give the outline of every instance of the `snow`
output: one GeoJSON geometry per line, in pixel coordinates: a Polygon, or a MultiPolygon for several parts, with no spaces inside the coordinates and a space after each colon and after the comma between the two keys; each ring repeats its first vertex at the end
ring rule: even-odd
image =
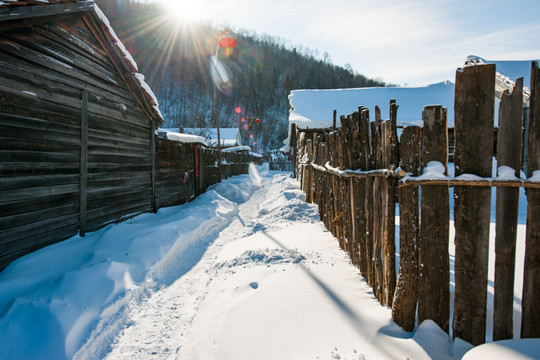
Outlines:
{"type": "Polygon", "coordinates": [[[540,170],[534,170],[532,176],[528,178],[529,181],[540,182],[540,170]]]}
{"type": "Polygon", "coordinates": [[[225,148],[227,149],[222,149],[222,152],[228,152],[245,151],[251,151],[251,147],[247,146],[235,146],[237,147],[225,148]]]}
{"type": "Polygon", "coordinates": [[[204,137],[195,135],[181,133],[170,131],[166,129],[159,128],[159,129],[155,131],[156,135],[170,140],[177,141],[183,143],[198,143],[206,145],[206,140],[204,137]]]}
{"type": "Polygon", "coordinates": [[[540,346],[540,339],[523,339],[519,340],[507,340],[499,341],[478,346],[467,353],[462,360],[485,359],[493,359],[502,358],[516,360],[531,360],[538,359],[540,346]]]}
{"type": "MultiPolygon", "coordinates": [[[[0,358],[39,359],[146,359],[150,358],[185,359],[406,359],[460,359],[473,346],[459,339],[453,341],[431,320],[424,321],[413,333],[405,332],[392,321],[390,309],[380,306],[359,272],[320,221],[317,206],[305,202],[305,196],[289,173],[267,171],[266,166],[252,167],[249,175],[235,176],[209,188],[207,192],[188,204],[160,209],[157,214],[143,214],[123,223],[112,225],[81,238],[76,236],[21,258],[0,272],[0,358]]],[[[518,260],[523,258],[523,243],[518,241],[518,260]]],[[[521,281],[516,282],[516,294],[519,304],[521,281]]],[[[517,280],[522,278],[522,262],[517,268],[517,280]]],[[[524,225],[518,225],[519,237],[524,237],[524,225]]],[[[435,173],[441,174],[440,166],[432,164],[435,173]]],[[[538,353],[538,344],[532,344],[533,349],[538,353]]],[[[496,353],[491,358],[505,358],[496,353]]]]}
{"type": "MultiPolygon", "coordinates": [[[[237,128],[220,128],[220,141],[222,146],[228,146],[235,147],[241,145],[241,141],[240,130],[237,128]]],[[[183,128],[183,133],[206,137],[207,145],[212,146],[217,146],[217,128],[183,128]]],[[[180,132],[179,128],[168,128],[167,131],[174,132],[180,132]]]]}
{"type": "Polygon", "coordinates": [[[499,166],[497,170],[497,180],[519,180],[516,176],[516,170],[508,166],[499,166]]]}
{"type": "Polygon", "coordinates": [[[501,80],[506,79],[506,82],[512,85],[518,78],[523,77],[524,81],[524,87],[530,88],[531,68],[532,61],[540,61],[539,59],[523,60],[489,60],[473,55],[467,56],[466,62],[469,62],[473,64],[496,64],[496,71],[501,80]]]}

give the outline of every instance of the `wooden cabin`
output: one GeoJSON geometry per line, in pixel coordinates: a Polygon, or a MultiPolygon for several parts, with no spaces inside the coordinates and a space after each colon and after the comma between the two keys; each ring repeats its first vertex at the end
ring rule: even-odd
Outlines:
{"type": "Polygon", "coordinates": [[[106,18],[93,1],[64,0],[60,1],[16,1],[0,2],[0,271],[17,258],[34,250],[78,234],[83,235],[87,232],[144,212],[155,210],[154,164],[155,130],[163,121],[155,98],[131,57],[115,34],[106,18]]]}

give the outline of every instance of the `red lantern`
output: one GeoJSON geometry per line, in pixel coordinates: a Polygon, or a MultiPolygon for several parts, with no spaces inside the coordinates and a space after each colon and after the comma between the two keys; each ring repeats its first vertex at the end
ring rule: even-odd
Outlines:
{"type": "Polygon", "coordinates": [[[256,118],[255,121],[258,125],[259,124],[263,121],[259,118],[256,118]]]}
{"type": "Polygon", "coordinates": [[[226,55],[230,55],[230,49],[234,48],[236,44],[236,40],[230,36],[228,35],[223,35],[218,41],[218,43],[220,47],[226,49],[226,55]]]}

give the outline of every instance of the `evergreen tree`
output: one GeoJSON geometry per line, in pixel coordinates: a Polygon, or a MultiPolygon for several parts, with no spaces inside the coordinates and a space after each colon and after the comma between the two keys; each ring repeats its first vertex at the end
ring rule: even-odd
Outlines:
{"type": "MultiPolygon", "coordinates": [[[[213,125],[214,111],[213,83],[210,68],[210,57],[214,55],[220,30],[210,24],[202,22],[192,26],[185,26],[169,16],[161,4],[126,0],[95,0],[108,18],[119,37],[138,64],[140,72],[145,75],[146,81],[155,93],[166,121],[165,127],[197,127],[197,123],[202,121],[213,125]]],[[[252,122],[250,131],[257,131],[264,149],[280,148],[287,135],[289,106],[288,95],[292,89],[322,89],[375,86],[386,86],[383,82],[369,79],[355,72],[349,64],[344,67],[333,65],[329,53],[323,53],[319,59],[318,51],[300,46],[290,47],[283,39],[265,34],[260,35],[243,31],[230,32],[238,43],[230,56],[225,56],[224,51],[219,52],[218,59],[228,71],[232,86],[229,91],[218,93],[220,127],[241,127],[251,116],[263,119],[259,126],[252,122]],[[234,111],[238,106],[242,110],[239,114],[234,111]],[[241,118],[247,119],[243,124],[241,118]]]]}

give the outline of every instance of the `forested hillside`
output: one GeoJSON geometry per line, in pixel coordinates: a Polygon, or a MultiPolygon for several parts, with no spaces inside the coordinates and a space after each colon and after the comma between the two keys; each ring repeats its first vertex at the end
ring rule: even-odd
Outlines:
{"type": "MultiPolygon", "coordinates": [[[[214,127],[214,89],[211,75],[211,57],[215,52],[221,28],[208,23],[184,24],[169,15],[160,4],[138,2],[131,0],[95,0],[106,15],[120,38],[139,66],[139,71],[146,76],[146,80],[158,98],[161,110],[166,120],[165,127],[214,127]]],[[[251,124],[258,127],[258,137],[264,149],[280,148],[287,132],[288,96],[291,89],[362,87],[371,86],[385,86],[382,82],[371,80],[353,71],[351,67],[345,68],[333,65],[328,54],[318,55],[317,51],[289,45],[283,40],[266,35],[258,35],[232,29],[231,34],[237,42],[230,55],[226,56],[224,51],[220,51],[218,57],[230,80],[230,86],[224,86],[218,94],[220,127],[240,126],[240,118],[258,117],[262,119],[261,125],[251,124]],[[239,106],[241,113],[234,111],[239,106]]]]}

